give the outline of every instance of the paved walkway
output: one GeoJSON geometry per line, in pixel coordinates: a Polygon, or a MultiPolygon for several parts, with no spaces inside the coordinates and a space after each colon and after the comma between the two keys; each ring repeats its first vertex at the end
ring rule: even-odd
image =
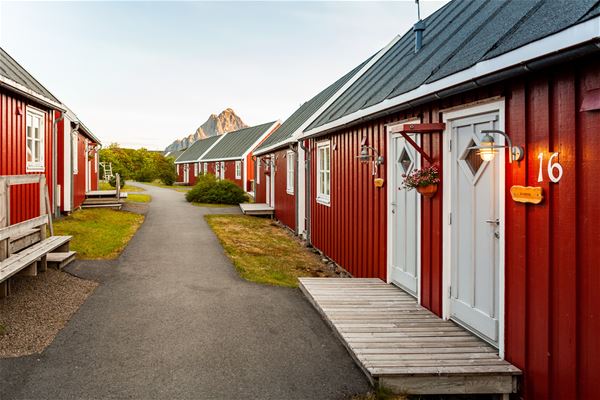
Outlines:
{"type": "Polygon", "coordinates": [[[258,399],[343,399],[368,389],[366,380],[343,347],[298,290],[265,286],[246,282],[239,278],[203,217],[204,213],[222,213],[222,210],[197,208],[186,203],[182,194],[168,189],[147,187],[153,199],[144,224],[119,259],[113,262],[79,262],[72,271],[98,280],[102,283],[47,349],[38,356],[0,360],[0,399],[31,398],[59,399],[63,398],[258,399]]]}

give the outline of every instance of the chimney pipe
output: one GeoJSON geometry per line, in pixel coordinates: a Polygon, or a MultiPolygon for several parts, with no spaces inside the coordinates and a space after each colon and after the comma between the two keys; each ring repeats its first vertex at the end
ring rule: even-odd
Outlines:
{"type": "Polygon", "coordinates": [[[418,53],[422,46],[423,35],[423,31],[424,31],[426,26],[424,22],[425,21],[420,20],[414,25],[413,30],[415,34],[415,53],[418,53]]]}

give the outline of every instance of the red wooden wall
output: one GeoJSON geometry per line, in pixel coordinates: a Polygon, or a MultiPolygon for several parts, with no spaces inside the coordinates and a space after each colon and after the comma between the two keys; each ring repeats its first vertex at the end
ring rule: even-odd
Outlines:
{"type": "MultiPolygon", "coordinates": [[[[11,175],[26,174],[26,107],[33,104],[26,100],[4,90],[0,88],[0,175],[11,175]]],[[[11,224],[17,223],[39,215],[39,185],[35,184],[11,186],[11,207],[10,220],[11,224]]],[[[53,188],[52,175],[52,159],[53,143],[52,138],[53,120],[51,111],[39,106],[35,107],[46,112],[45,127],[45,174],[52,205],[53,188]]]]}
{"type": "Polygon", "coordinates": [[[225,161],[225,179],[232,181],[240,188],[245,190],[243,180],[243,163],[242,161],[241,177],[240,179],[236,179],[235,174],[235,161],[225,161]]]}
{"type": "MultiPolygon", "coordinates": [[[[339,131],[331,136],[331,207],[315,202],[316,140],[311,140],[311,237],[313,244],[355,276],[386,278],[386,190],[375,188],[367,167],[359,164],[356,159],[362,137],[367,136],[369,144],[386,155],[385,124],[415,116],[421,117],[422,122],[440,122],[443,109],[497,96],[505,97],[506,115],[506,130],[515,143],[526,147],[526,159],[520,163],[506,164],[506,235],[505,350],[506,358],[524,371],[522,395],[527,399],[592,399],[597,397],[596,381],[600,367],[600,340],[596,337],[600,329],[600,207],[598,203],[600,188],[596,183],[596,169],[600,162],[600,111],[579,112],[583,97],[591,90],[600,88],[600,59],[588,58],[468,93],[339,131]],[[560,183],[537,182],[539,164],[538,153],[543,152],[547,161],[550,153],[560,152],[559,160],[565,171],[560,183]],[[525,205],[512,201],[508,189],[513,185],[543,186],[545,200],[540,206],[525,205]]],[[[422,266],[421,285],[423,305],[440,315],[442,300],[442,190],[431,200],[422,200],[422,266]]],[[[423,146],[441,165],[442,139],[441,135],[422,135],[423,146]]],[[[386,179],[385,165],[377,176],[386,179]]]]}
{"type": "Polygon", "coordinates": [[[287,160],[286,158],[287,150],[281,150],[275,153],[275,181],[274,185],[275,191],[275,218],[291,229],[295,231],[296,227],[296,201],[295,194],[287,194],[287,160]]]}

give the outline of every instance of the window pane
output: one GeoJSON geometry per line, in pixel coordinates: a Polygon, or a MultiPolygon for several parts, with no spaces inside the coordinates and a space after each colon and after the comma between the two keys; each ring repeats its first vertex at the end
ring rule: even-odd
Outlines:
{"type": "Polygon", "coordinates": [[[26,158],[27,162],[32,162],[33,160],[33,140],[32,140],[28,138],[27,141],[26,158]]]}
{"type": "Polygon", "coordinates": [[[34,148],[33,161],[37,162],[40,161],[41,157],[40,141],[34,141],[34,148]]]}

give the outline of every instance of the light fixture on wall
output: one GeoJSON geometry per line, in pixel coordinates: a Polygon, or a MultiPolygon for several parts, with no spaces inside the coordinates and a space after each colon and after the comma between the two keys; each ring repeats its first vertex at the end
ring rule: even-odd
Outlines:
{"type": "Polygon", "coordinates": [[[362,163],[365,164],[372,163],[372,175],[376,175],[379,165],[383,164],[384,160],[383,156],[380,156],[378,151],[373,147],[369,146],[365,144],[362,144],[361,147],[360,155],[355,157],[362,163]]]}
{"type": "Polygon", "coordinates": [[[504,132],[500,130],[483,130],[480,132],[484,135],[481,139],[480,145],[470,147],[468,148],[478,150],[478,154],[483,161],[492,161],[498,152],[498,149],[504,148],[508,148],[510,152],[509,162],[516,161],[521,161],[524,157],[524,149],[519,146],[513,146],[510,137],[504,132]],[[496,145],[493,134],[497,134],[501,135],[505,138],[507,145],[496,145]]]}

